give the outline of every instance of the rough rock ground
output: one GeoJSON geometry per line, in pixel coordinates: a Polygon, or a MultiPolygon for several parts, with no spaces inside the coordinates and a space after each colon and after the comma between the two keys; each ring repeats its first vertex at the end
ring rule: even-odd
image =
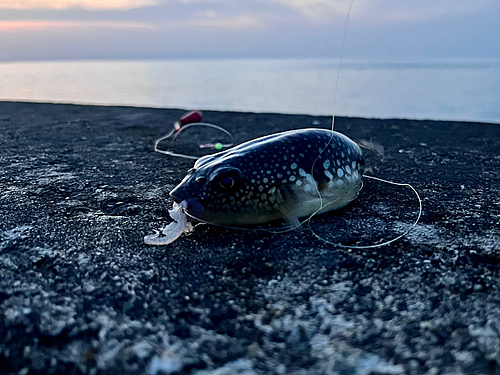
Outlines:
{"type": "MultiPolygon", "coordinates": [[[[335,248],[315,238],[310,231],[344,244],[369,244],[401,232],[415,216],[416,201],[402,189],[367,180],[359,199],[341,211],[315,218],[305,231],[277,234],[260,231],[238,231],[207,226],[197,227],[192,235],[163,248],[144,245],[143,236],[168,223],[169,191],[183,176],[192,163],[152,152],[153,140],[164,133],[184,111],[178,110],[1,102],[0,111],[0,373],[41,374],[170,374],[222,375],[289,374],[500,374],[500,195],[500,125],[471,123],[340,118],[336,128],[356,140],[370,140],[385,146],[385,158],[366,152],[368,174],[396,181],[412,183],[423,197],[424,210],[421,222],[406,238],[382,248],[359,250],[335,248]]],[[[241,113],[207,112],[204,119],[230,129],[239,141],[281,130],[313,126],[329,127],[328,117],[241,113]]]]}

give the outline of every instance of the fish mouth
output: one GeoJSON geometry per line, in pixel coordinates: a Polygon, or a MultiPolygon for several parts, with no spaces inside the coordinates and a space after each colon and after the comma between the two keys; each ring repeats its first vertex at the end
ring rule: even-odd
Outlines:
{"type": "Polygon", "coordinates": [[[186,213],[190,216],[194,218],[198,218],[203,220],[204,213],[206,213],[206,209],[200,202],[198,198],[191,198],[182,200],[175,196],[170,193],[171,198],[177,203],[183,206],[186,213]]]}
{"type": "Polygon", "coordinates": [[[183,201],[186,200],[183,196],[185,196],[186,190],[181,188],[181,185],[178,185],[171,191],[169,193],[170,198],[175,202],[179,204],[183,201]]]}
{"type": "Polygon", "coordinates": [[[175,195],[175,190],[177,189],[175,189],[169,193],[170,198],[176,203],[180,204],[180,203],[184,201],[185,200],[175,195]]]}

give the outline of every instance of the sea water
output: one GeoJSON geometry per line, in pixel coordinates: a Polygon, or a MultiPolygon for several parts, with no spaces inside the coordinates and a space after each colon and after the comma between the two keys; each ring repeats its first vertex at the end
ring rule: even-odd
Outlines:
{"type": "MultiPolygon", "coordinates": [[[[10,62],[0,63],[0,100],[12,100],[113,105],[127,105],[174,108],[331,115],[333,110],[334,90],[337,81],[338,59],[249,59],[197,60],[80,61],[10,62]]],[[[337,115],[363,117],[456,120],[500,122],[500,60],[398,61],[367,61],[345,60],[341,70],[336,109],[337,115]]]]}

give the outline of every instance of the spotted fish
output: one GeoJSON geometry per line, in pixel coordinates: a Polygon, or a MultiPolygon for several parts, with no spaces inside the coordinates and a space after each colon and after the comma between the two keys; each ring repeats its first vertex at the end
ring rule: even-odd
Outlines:
{"type": "Polygon", "coordinates": [[[213,224],[229,226],[244,226],[260,224],[275,220],[282,219],[292,224],[298,223],[298,219],[311,215],[341,208],[357,197],[362,185],[361,180],[364,168],[364,162],[359,146],[343,134],[334,131],[321,129],[301,129],[274,134],[249,141],[222,152],[200,158],[170,195],[175,202],[184,204],[186,212],[191,216],[213,224]]]}

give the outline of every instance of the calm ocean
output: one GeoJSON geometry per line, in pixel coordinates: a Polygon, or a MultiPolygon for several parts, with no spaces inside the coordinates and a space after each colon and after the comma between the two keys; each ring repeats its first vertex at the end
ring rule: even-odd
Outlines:
{"type": "MultiPolygon", "coordinates": [[[[338,59],[295,59],[287,60],[178,60],[16,62],[0,63],[0,100],[15,100],[72,103],[110,104],[177,108],[315,114],[328,115],[332,114],[338,59]]],[[[500,60],[452,60],[419,62],[379,62],[345,61],[341,73],[336,109],[338,115],[385,118],[435,119],[500,122],[500,60]]]]}

